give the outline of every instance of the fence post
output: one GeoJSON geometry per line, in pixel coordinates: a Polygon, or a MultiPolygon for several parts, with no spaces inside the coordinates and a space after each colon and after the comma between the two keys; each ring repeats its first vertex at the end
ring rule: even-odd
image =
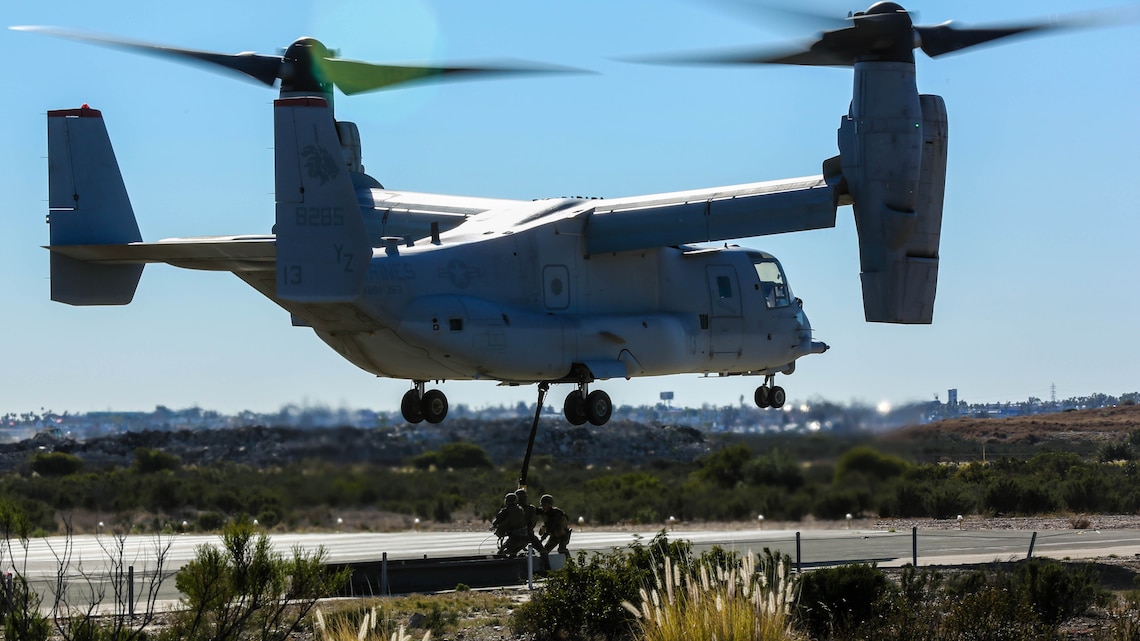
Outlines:
{"type": "Polygon", "coordinates": [[[917,526],[912,526],[912,566],[917,568],[917,526]]]}
{"type": "Polygon", "coordinates": [[[534,553],[533,546],[529,544],[527,546],[527,582],[528,590],[533,590],[533,565],[534,553]]]}
{"type": "Polygon", "coordinates": [[[383,595],[390,596],[390,590],[388,578],[388,552],[382,552],[381,577],[381,581],[380,590],[383,595]]]}
{"type": "Polygon", "coordinates": [[[801,541],[801,532],[797,531],[795,534],[796,540],[796,573],[801,575],[802,571],[801,541]]]}
{"type": "Polygon", "coordinates": [[[128,567],[128,609],[130,617],[135,617],[134,581],[134,569],[133,565],[128,567]]]}
{"type": "Polygon", "coordinates": [[[1032,532],[1031,540],[1028,552],[1026,559],[1031,559],[1037,535],[1036,531],[1032,532]]]}

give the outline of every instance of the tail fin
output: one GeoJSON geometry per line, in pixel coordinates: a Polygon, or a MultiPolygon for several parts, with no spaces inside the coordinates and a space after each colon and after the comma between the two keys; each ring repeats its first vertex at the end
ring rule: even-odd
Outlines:
{"type": "MultiPolygon", "coordinates": [[[[85,107],[80,109],[48,111],[49,187],[50,246],[124,244],[142,240],[101,113],[96,110],[85,107]]],[[[123,305],[131,302],[143,269],[139,264],[114,265],[89,263],[52,252],[51,258],[51,300],[74,305],[123,305]]]]}
{"type": "Polygon", "coordinates": [[[372,255],[372,250],[335,126],[331,109],[324,99],[300,97],[275,100],[276,215],[277,297],[298,302],[326,302],[349,301],[360,295],[372,255]]]}

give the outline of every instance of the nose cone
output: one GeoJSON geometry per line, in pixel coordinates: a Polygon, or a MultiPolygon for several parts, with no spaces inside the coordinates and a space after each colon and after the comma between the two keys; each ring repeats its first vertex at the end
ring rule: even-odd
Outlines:
{"type": "Polygon", "coordinates": [[[797,349],[804,354],[821,354],[828,350],[829,346],[825,342],[812,340],[812,330],[810,322],[807,317],[802,308],[802,302],[798,297],[796,302],[800,309],[797,315],[799,342],[797,349]]]}

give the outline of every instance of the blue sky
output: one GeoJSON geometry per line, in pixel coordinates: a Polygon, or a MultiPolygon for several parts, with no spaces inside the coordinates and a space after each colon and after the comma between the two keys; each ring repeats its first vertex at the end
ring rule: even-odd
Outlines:
{"type": "MultiPolygon", "coordinates": [[[[348,58],[376,61],[461,61],[520,58],[593,70],[598,74],[455,83],[336,98],[337,117],[359,123],[367,171],[392,188],[463,195],[526,198],[563,195],[620,196],[818,174],[821,161],[836,153],[836,129],[851,97],[850,71],[786,67],[672,68],[618,63],[621,56],[756,44],[780,44],[814,30],[773,17],[763,22],[681,0],[494,0],[352,0],[160,3],[132,0],[95,3],[66,0],[7,6],[6,24],[50,24],[205,50],[274,52],[302,35],[316,36],[348,58]]],[[[850,208],[841,208],[835,229],[740,241],[779,256],[828,354],[803,358],[794,376],[778,378],[793,403],[821,398],[869,403],[927,400],[953,386],[969,402],[1047,397],[1052,383],[1061,397],[1140,390],[1137,177],[1140,167],[1140,24],[1023,40],[918,63],[919,90],[944,96],[950,116],[949,162],[938,296],[933,326],[868,325],[862,318],[856,239],[850,208]]],[[[271,104],[276,91],[193,67],[28,33],[2,31],[0,49],[7,62],[0,175],[6,232],[0,236],[0,284],[4,330],[0,336],[0,411],[151,409],[156,406],[270,410],[287,403],[396,409],[407,382],[376,379],[338,357],[307,330],[290,327],[288,315],[231,275],[149,266],[130,307],[76,308],[49,302],[46,212],[46,110],[89,104],[103,111],[145,239],[268,231],[273,221],[271,104]]],[[[758,380],[685,377],[603,382],[616,404],[655,403],[660,391],[675,391],[677,405],[726,404],[749,398],[758,380]]],[[[1056,0],[994,3],[970,0],[914,3],[920,23],[1009,21],[1072,11],[1073,3],[1056,0]]],[[[534,387],[501,389],[488,382],[449,382],[442,387],[452,402],[479,406],[534,399],[534,387]]],[[[818,2],[838,15],[866,6],[818,2]]],[[[556,388],[549,401],[559,405],[566,389],[556,388]]],[[[1114,6],[1112,2],[1088,2],[1081,9],[1114,6]]]]}

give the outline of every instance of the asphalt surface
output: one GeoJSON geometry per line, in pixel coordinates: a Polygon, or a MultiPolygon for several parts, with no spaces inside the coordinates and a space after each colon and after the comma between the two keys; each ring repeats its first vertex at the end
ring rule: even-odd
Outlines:
{"type": "MultiPolygon", "coordinates": [[[[1033,557],[1081,559],[1140,556],[1140,529],[1118,530],[1045,530],[1035,533],[1025,530],[940,530],[892,532],[881,530],[836,529],[800,531],[798,555],[796,530],[690,530],[677,527],[670,536],[691,541],[699,552],[717,545],[739,552],[760,552],[764,547],[787,553],[805,568],[854,562],[875,562],[881,567],[897,567],[911,562],[916,542],[918,565],[956,565],[1020,559],[1027,557],[1033,543],[1033,557]]],[[[221,545],[218,535],[131,536],[122,539],[109,535],[74,536],[66,573],[72,601],[79,601],[90,583],[104,581],[115,571],[112,559],[121,559],[124,568],[134,565],[137,597],[144,592],[143,582],[154,574],[158,549],[165,549],[164,573],[172,573],[193,558],[200,545],[221,545]]],[[[390,559],[414,559],[493,554],[497,541],[486,532],[409,532],[391,533],[272,534],[274,548],[287,554],[295,545],[310,551],[324,545],[331,563],[345,563],[379,560],[385,551],[390,559]]],[[[53,584],[68,550],[64,537],[31,540],[26,550],[18,544],[4,553],[5,570],[18,568],[44,593],[53,584]]],[[[571,550],[604,551],[628,545],[638,537],[648,542],[657,531],[625,532],[579,530],[572,535],[571,550]]],[[[164,582],[158,597],[162,602],[179,599],[172,577],[164,582]]]]}

